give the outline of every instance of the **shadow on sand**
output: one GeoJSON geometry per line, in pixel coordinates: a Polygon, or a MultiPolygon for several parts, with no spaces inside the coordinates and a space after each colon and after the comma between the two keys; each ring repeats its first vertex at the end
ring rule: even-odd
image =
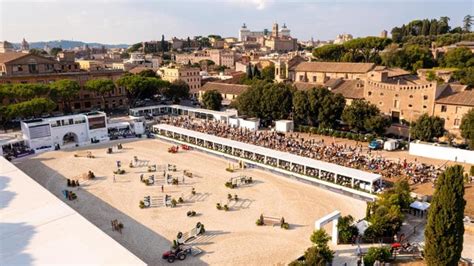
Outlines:
{"type": "MultiPolygon", "coordinates": [[[[166,251],[171,246],[172,242],[165,238],[133,218],[122,212],[93,194],[83,189],[75,191],[78,197],[79,201],[65,201],[60,191],[49,191],[63,201],[93,224],[103,231],[139,258],[149,265],[168,265],[161,257],[162,253],[166,251]],[[111,221],[116,219],[125,226],[121,234],[112,230],[111,221]],[[86,206],[80,202],[80,198],[88,198],[89,204],[86,206]]],[[[185,264],[208,265],[198,257],[191,257],[182,262],[174,264],[185,264]]],[[[47,171],[57,173],[52,178],[56,178],[65,180],[65,177],[46,165],[43,165],[47,171]]],[[[47,189],[50,190],[44,183],[48,184],[48,180],[35,180],[47,189]]],[[[34,157],[30,160],[36,160],[34,157]]]]}

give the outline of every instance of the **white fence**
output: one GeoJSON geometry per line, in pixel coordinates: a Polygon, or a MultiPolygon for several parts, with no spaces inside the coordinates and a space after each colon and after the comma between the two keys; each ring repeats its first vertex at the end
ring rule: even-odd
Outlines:
{"type": "Polygon", "coordinates": [[[446,160],[464,163],[474,164],[474,151],[460,149],[451,147],[441,146],[435,146],[434,144],[422,143],[417,143],[413,142],[410,143],[409,154],[419,156],[437,159],[446,160]]]}

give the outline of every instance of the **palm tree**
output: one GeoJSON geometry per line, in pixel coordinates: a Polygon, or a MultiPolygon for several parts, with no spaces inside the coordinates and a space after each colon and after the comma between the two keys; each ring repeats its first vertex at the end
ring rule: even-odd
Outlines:
{"type": "Polygon", "coordinates": [[[470,31],[472,24],[472,16],[470,15],[466,15],[463,20],[463,30],[466,32],[470,32],[470,31]]]}

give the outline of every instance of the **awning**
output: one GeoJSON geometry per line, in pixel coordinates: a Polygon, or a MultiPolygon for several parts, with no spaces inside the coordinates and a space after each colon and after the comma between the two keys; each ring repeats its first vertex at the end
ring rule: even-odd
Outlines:
{"type": "Polygon", "coordinates": [[[427,210],[430,206],[430,204],[426,202],[415,201],[409,205],[411,206],[409,207],[423,211],[427,210]]]}

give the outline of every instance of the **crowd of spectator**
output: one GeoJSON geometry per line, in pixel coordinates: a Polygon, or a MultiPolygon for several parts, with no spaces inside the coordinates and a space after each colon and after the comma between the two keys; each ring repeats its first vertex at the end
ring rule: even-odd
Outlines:
{"type": "Polygon", "coordinates": [[[317,140],[313,138],[305,139],[296,133],[290,134],[284,134],[271,131],[254,131],[239,127],[233,127],[224,122],[219,121],[194,119],[187,117],[170,117],[160,122],[204,133],[234,140],[294,154],[314,159],[333,163],[344,166],[358,169],[380,174],[386,178],[399,177],[408,177],[410,182],[413,184],[429,182],[434,180],[442,170],[435,166],[419,162],[417,160],[409,161],[406,159],[399,159],[395,160],[386,158],[371,151],[363,148],[362,144],[358,144],[354,146],[345,144],[327,143],[323,139],[317,140]]]}

